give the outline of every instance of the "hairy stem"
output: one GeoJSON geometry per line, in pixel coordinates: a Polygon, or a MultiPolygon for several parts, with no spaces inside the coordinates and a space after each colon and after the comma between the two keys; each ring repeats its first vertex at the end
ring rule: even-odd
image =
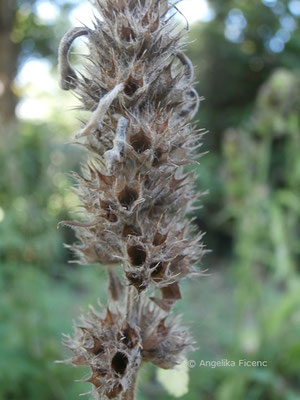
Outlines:
{"type": "MultiPolygon", "coordinates": [[[[126,307],[127,319],[131,324],[138,325],[139,313],[140,308],[141,296],[136,296],[136,292],[134,287],[133,286],[129,286],[128,288],[127,286],[127,292],[126,307]]],[[[130,386],[126,392],[124,392],[121,399],[124,400],[134,400],[135,398],[135,393],[136,387],[138,370],[135,375],[133,377],[130,386]]]]}
{"type": "Polygon", "coordinates": [[[124,393],[121,400],[135,400],[135,396],[137,380],[137,372],[134,376],[130,386],[128,390],[125,392],[124,393]]]}
{"type": "Polygon", "coordinates": [[[137,294],[135,289],[132,285],[128,287],[127,296],[127,312],[126,310],[127,315],[127,319],[130,323],[134,325],[138,325],[139,319],[139,312],[140,308],[141,296],[137,294]]]}

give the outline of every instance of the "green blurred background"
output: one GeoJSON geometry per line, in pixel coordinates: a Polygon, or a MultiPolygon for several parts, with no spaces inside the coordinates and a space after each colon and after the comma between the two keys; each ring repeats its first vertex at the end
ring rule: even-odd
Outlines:
{"type": "MultiPolygon", "coordinates": [[[[299,261],[300,123],[300,33],[299,28],[300,0],[273,0],[183,0],[182,12],[198,18],[190,26],[188,53],[196,66],[197,90],[207,100],[201,103],[197,125],[210,131],[204,138],[203,152],[208,152],[196,167],[198,192],[210,192],[202,196],[202,207],[195,216],[200,230],[207,232],[204,240],[207,247],[212,250],[203,260],[201,268],[208,271],[204,277],[183,283],[184,300],[176,307],[190,327],[198,344],[197,350],[187,356],[198,364],[189,370],[189,393],[183,394],[182,400],[300,400],[300,267],[299,261]],[[199,367],[200,360],[267,360],[267,368],[199,367]]],[[[60,344],[62,332],[72,331],[72,320],[98,298],[105,302],[106,277],[100,266],[80,266],[67,262],[72,257],[62,245],[75,239],[69,229],[55,229],[58,221],[71,218],[78,203],[71,189],[72,181],[67,172],[80,169],[80,164],[87,156],[84,151],[66,144],[79,127],[80,113],[76,110],[77,100],[57,88],[56,55],[59,39],[69,26],[84,17],[85,2],[80,0],[0,0],[0,261],[0,400],[69,400],[90,389],[88,384],[73,382],[87,376],[87,371],[57,364],[53,360],[66,358],[67,354],[60,344]]],[[[186,391],[186,368],[171,375],[147,365],[141,373],[137,400],[169,400],[186,391]]],[[[185,24],[183,17],[179,15],[180,23],[185,24]]]]}

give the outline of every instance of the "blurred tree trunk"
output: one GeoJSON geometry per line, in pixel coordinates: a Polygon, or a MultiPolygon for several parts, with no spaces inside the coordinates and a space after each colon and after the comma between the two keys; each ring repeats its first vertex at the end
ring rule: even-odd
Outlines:
{"type": "Polygon", "coordinates": [[[17,72],[18,52],[18,48],[17,44],[13,43],[12,38],[11,38],[14,25],[15,12],[16,8],[16,0],[0,0],[0,118],[1,126],[0,130],[2,130],[3,126],[15,120],[15,110],[17,99],[13,92],[13,81],[17,72]]]}

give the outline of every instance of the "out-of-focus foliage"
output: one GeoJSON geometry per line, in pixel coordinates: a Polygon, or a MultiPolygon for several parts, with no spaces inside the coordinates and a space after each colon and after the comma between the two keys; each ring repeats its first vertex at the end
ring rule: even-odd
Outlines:
{"type": "Polygon", "coordinates": [[[69,329],[65,321],[65,316],[71,311],[74,304],[70,302],[71,292],[66,286],[50,280],[48,276],[33,265],[16,264],[11,262],[2,266],[0,286],[1,290],[1,317],[2,323],[0,331],[0,350],[1,354],[0,363],[1,372],[0,377],[0,400],[9,399],[67,399],[66,392],[74,398],[78,394],[73,384],[74,376],[70,370],[63,367],[60,371],[54,363],[55,359],[61,359],[61,353],[57,344],[60,339],[59,330],[69,329]]]}
{"type": "Polygon", "coordinates": [[[67,264],[67,260],[72,258],[63,247],[63,243],[74,239],[67,230],[57,230],[56,226],[59,220],[67,218],[70,208],[76,207],[76,199],[69,189],[70,181],[64,172],[77,169],[80,158],[76,149],[64,143],[64,138],[58,139],[54,125],[21,124],[18,128],[18,132],[10,132],[0,154],[1,165],[0,190],[0,259],[1,263],[0,286],[0,320],[0,399],[58,399],[76,398],[79,393],[88,389],[87,385],[74,385],[74,379],[79,377],[71,368],[55,365],[53,361],[67,358],[60,344],[62,332],[70,332],[72,319],[78,312],[78,308],[100,296],[103,285],[103,272],[100,268],[84,270],[67,264]]]}
{"type": "MultiPolygon", "coordinates": [[[[74,5],[72,1],[46,0],[0,0],[0,29],[1,33],[0,54],[0,117],[1,125],[5,123],[6,125],[15,121],[15,108],[21,94],[17,89],[14,81],[17,74],[20,69],[28,60],[41,57],[46,58],[55,63],[59,39],[64,32],[68,24],[67,16],[74,5]],[[45,21],[41,18],[41,9],[44,9],[44,13],[45,21]],[[52,18],[57,12],[56,18],[52,18]]],[[[36,76],[37,82],[40,76],[36,76]]]]}
{"type": "Polygon", "coordinates": [[[46,23],[40,20],[38,13],[38,8],[40,4],[47,3],[47,1],[39,0],[14,0],[15,6],[15,21],[12,34],[12,41],[17,44],[19,48],[19,64],[21,65],[25,62],[27,58],[38,57],[48,58],[54,63],[56,62],[57,48],[60,36],[63,34],[66,28],[66,21],[67,17],[74,5],[74,1],[70,0],[61,1],[59,0],[52,0],[50,5],[58,7],[59,12],[57,18],[50,20],[46,23]]]}
{"type": "Polygon", "coordinates": [[[74,203],[74,196],[66,190],[70,185],[62,170],[70,165],[73,151],[72,147],[59,144],[54,139],[52,130],[43,125],[22,124],[19,128],[19,132],[8,135],[8,140],[0,151],[0,167],[2,172],[0,180],[0,202],[3,215],[0,227],[1,238],[0,249],[0,257],[2,262],[34,263],[40,268],[52,266],[53,270],[59,270],[59,264],[66,261],[66,255],[62,250],[61,244],[64,239],[61,234],[57,232],[56,225],[58,220],[65,215],[70,203],[74,203]]]}
{"type": "Polygon", "coordinates": [[[210,23],[202,24],[196,24],[192,29],[189,37],[192,41],[188,48],[188,52],[196,66],[197,90],[206,99],[201,104],[198,116],[201,126],[206,128],[211,132],[205,137],[203,150],[209,152],[208,156],[203,157],[199,171],[199,191],[206,187],[210,187],[210,195],[202,197],[206,207],[198,214],[199,226],[207,232],[207,239],[211,248],[218,252],[227,253],[232,247],[232,238],[223,222],[224,195],[226,182],[223,178],[223,156],[222,152],[223,132],[231,127],[242,126],[247,123],[252,113],[259,88],[276,68],[286,68],[292,71],[299,70],[300,34],[298,27],[299,21],[295,12],[295,2],[284,0],[255,0],[251,1],[243,0],[210,0],[210,4],[215,12],[215,17],[210,23]]]}
{"type": "MultiPolygon", "coordinates": [[[[181,398],[187,400],[299,400],[300,330],[300,278],[299,273],[300,193],[300,139],[299,102],[300,83],[298,55],[300,39],[294,5],[300,1],[252,0],[210,0],[217,16],[210,22],[192,26],[191,37],[197,40],[187,48],[193,61],[197,66],[198,92],[207,98],[200,108],[198,125],[211,131],[205,138],[204,149],[210,151],[196,167],[199,191],[209,189],[209,195],[203,197],[203,208],[196,213],[198,226],[209,234],[204,238],[213,252],[203,261],[210,274],[187,284],[183,289],[185,299],[177,306],[193,330],[199,348],[190,357],[198,364],[190,370],[189,393],[181,398]],[[234,367],[199,367],[200,360],[267,360],[268,368],[234,367]]],[[[17,129],[1,138],[0,161],[0,322],[0,400],[56,400],[75,399],[78,394],[89,390],[89,384],[74,383],[74,379],[86,378],[85,372],[54,364],[54,360],[67,357],[60,344],[61,333],[70,331],[72,318],[78,314],[79,307],[86,308],[88,302],[95,304],[97,296],[105,301],[101,290],[105,282],[101,267],[80,267],[66,262],[71,257],[61,244],[74,242],[69,229],[55,229],[59,220],[69,218],[70,209],[76,206],[76,199],[70,190],[71,181],[65,173],[79,169],[81,153],[73,147],[65,144],[73,128],[66,128],[66,112],[54,111],[50,124],[20,123],[17,129]]],[[[24,45],[20,58],[36,53],[55,56],[57,43],[50,28],[37,20],[34,1],[21,1],[14,33],[24,45]],[[38,35],[48,43],[39,51],[38,35]],[[25,24],[21,17],[29,12],[29,18],[25,24]]],[[[141,372],[138,400],[171,400],[163,375],[150,366],[141,372]]],[[[186,377],[184,373],[179,387],[184,387],[186,377]]]]}
{"type": "Polygon", "coordinates": [[[257,94],[257,90],[274,69],[280,67],[286,67],[290,69],[299,69],[298,54],[300,50],[300,35],[297,28],[298,20],[295,15],[291,13],[289,5],[292,1],[254,0],[250,1],[244,0],[212,0],[211,3],[216,14],[215,18],[210,23],[197,25],[193,28],[189,38],[194,41],[189,47],[189,53],[197,65],[198,91],[207,100],[198,114],[203,125],[209,127],[212,133],[206,140],[206,147],[211,146],[211,142],[219,148],[221,142],[219,136],[227,127],[239,124],[249,117],[257,94]]]}
{"type": "MultiPolygon", "coordinates": [[[[300,248],[299,228],[300,216],[300,160],[298,153],[300,146],[300,125],[299,106],[300,74],[292,73],[286,70],[277,70],[263,86],[256,101],[253,115],[246,130],[230,129],[225,132],[223,144],[224,158],[224,178],[226,182],[225,212],[228,229],[232,234],[234,246],[232,277],[236,283],[235,300],[237,304],[233,353],[239,358],[261,359],[268,360],[269,368],[265,370],[251,370],[244,376],[240,376],[239,390],[241,399],[253,392],[253,398],[291,399],[299,397],[300,299],[300,278],[299,274],[300,248]]],[[[220,399],[233,398],[239,378],[235,376],[231,383],[225,382],[220,387],[220,399]]]]}

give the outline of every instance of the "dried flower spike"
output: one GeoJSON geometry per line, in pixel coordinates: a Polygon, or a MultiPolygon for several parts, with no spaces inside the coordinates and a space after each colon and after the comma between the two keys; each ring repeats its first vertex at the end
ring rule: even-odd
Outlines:
{"type": "Polygon", "coordinates": [[[61,221],[74,229],[79,241],[70,247],[76,254],[80,263],[99,263],[108,267],[109,284],[107,305],[103,315],[92,309],[75,328],[74,338],[67,337],[64,344],[72,350],[71,364],[89,366],[92,375],[87,379],[93,386],[94,399],[134,399],[136,377],[142,362],[149,361],[162,368],[171,368],[182,361],[184,353],[192,347],[192,341],[187,331],[179,326],[178,319],[169,314],[175,302],[182,298],[179,284],[182,278],[200,274],[196,266],[204,253],[201,236],[186,217],[197,197],[194,191],[194,174],[183,169],[185,165],[193,162],[201,137],[201,132],[195,130],[190,123],[198,108],[199,98],[193,86],[194,73],[192,63],[183,52],[184,45],[181,32],[173,20],[171,11],[176,5],[168,0],[94,0],[94,6],[102,18],[95,20],[93,29],[74,28],[63,37],[59,51],[59,67],[62,89],[72,89],[82,102],[82,109],[92,111],[90,118],[74,138],[94,154],[94,159],[83,168],[82,176],[75,174],[77,193],[86,212],[86,221],[61,221]],[[70,65],[68,55],[73,39],[83,35],[87,37],[89,52],[85,66],[85,73],[79,76],[70,65]]]}

